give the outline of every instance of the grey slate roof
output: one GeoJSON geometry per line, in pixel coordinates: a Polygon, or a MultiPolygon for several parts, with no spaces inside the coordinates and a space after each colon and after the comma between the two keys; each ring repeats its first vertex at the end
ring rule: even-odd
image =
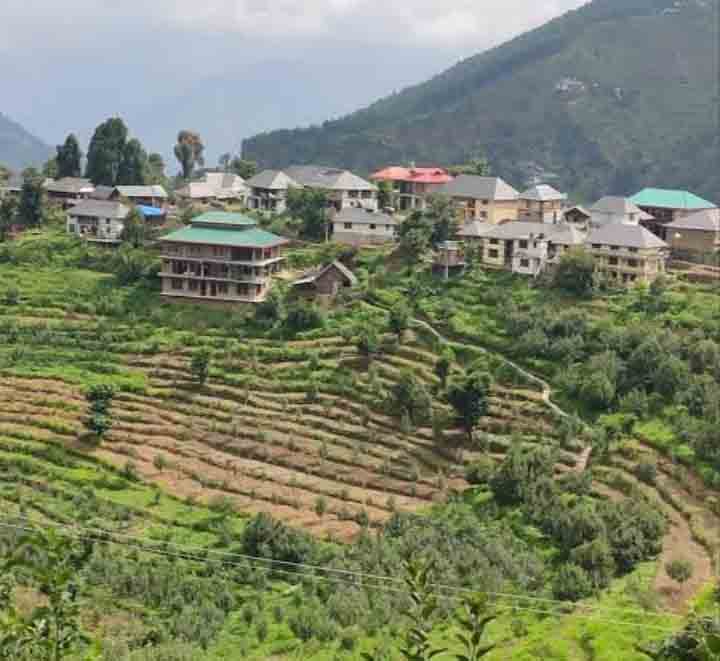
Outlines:
{"type": "Polygon", "coordinates": [[[550,242],[560,245],[582,245],[585,240],[585,234],[576,227],[568,224],[555,224],[519,221],[511,222],[494,226],[492,230],[484,233],[483,238],[509,240],[528,239],[532,237],[538,238],[542,236],[550,242]]]}
{"type": "Polygon", "coordinates": [[[367,181],[347,170],[311,165],[291,166],[283,170],[289,177],[303,186],[311,188],[319,188],[331,190],[356,190],[360,191],[377,190],[376,185],[367,181]]]}
{"type": "Polygon", "coordinates": [[[443,193],[452,197],[462,197],[478,199],[486,199],[496,201],[513,201],[518,199],[519,195],[518,191],[501,179],[497,177],[485,177],[473,175],[460,175],[452,181],[440,187],[439,192],[443,193]]]}
{"type": "Polygon", "coordinates": [[[150,186],[116,186],[115,190],[123,197],[132,198],[148,198],[152,197],[161,198],[167,198],[168,194],[162,186],[158,185],[154,185],[150,186]]]}
{"type": "Polygon", "coordinates": [[[66,177],[58,180],[47,180],[44,185],[46,190],[51,193],[77,194],[85,192],[91,193],[94,187],[90,179],[70,177],[66,177]]]}
{"type": "Polygon", "coordinates": [[[94,191],[90,195],[90,199],[103,200],[108,200],[111,196],[115,189],[110,186],[99,185],[101,186],[96,186],[94,191]]]}
{"type": "Polygon", "coordinates": [[[68,213],[72,217],[94,217],[109,218],[119,220],[123,220],[128,216],[130,209],[125,205],[119,202],[88,199],[81,201],[76,205],[72,207],[68,213]]]}
{"type": "Polygon", "coordinates": [[[341,262],[336,260],[319,269],[307,273],[297,280],[293,282],[293,286],[295,286],[312,283],[331,269],[336,269],[350,282],[351,286],[356,286],[358,282],[357,277],[341,262]]]}
{"type": "Polygon", "coordinates": [[[488,232],[492,230],[496,225],[487,222],[483,222],[476,220],[468,222],[458,231],[458,237],[471,238],[478,238],[483,236],[488,232]]]}
{"type": "Polygon", "coordinates": [[[611,223],[591,231],[588,236],[586,242],[591,245],[597,244],[621,247],[644,249],[660,249],[667,248],[669,245],[647,229],[639,225],[635,225],[619,223],[611,223]]]}
{"type": "Polygon", "coordinates": [[[398,217],[381,212],[371,212],[361,208],[352,207],[344,209],[334,216],[332,223],[374,224],[379,225],[399,225],[401,221],[398,217]]]}
{"type": "Polygon", "coordinates": [[[595,213],[606,214],[616,216],[622,216],[626,217],[630,214],[637,214],[639,220],[650,220],[654,219],[651,215],[643,211],[627,198],[616,196],[604,196],[590,208],[590,213],[595,213]]]}
{"type": "Polygon", "coordinates": [[[520,194],[520,199],[524,200],[541,201],[559,201],[567,199],[567,195],[560,192],[551,186],[543,184],[539,184],[529,188],[520,194]]]}
{"type": "Polygon", "coordinates": [[[260,172],[246,182],[247,186],[253,188],[258,188],[272,190],[285,190],[291,187],[300,187],[299,183],[295,181],[282,171],[268,169],[260,172]]]}
{"type": "Polygon", "coordinates": [[[712,232],[720,232],[720,209],[705,209],[678,219],[665,225],[666,228],[679,231],[686,230],[694,230],[712,232]]]}

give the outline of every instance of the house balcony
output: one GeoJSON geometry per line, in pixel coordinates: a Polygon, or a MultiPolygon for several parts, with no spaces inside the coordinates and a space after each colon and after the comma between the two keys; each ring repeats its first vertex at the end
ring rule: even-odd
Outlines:
{"type": "Polygon", "coordinates": [[[180,273],[176,273],[171,271],[160,271],[159,276],[163,278],[173,278],[200,281],[233,283],[238,284],[251,284],[266,285],[271,279],[270,275],[263,276],[253,275],[247,275],[235,273],[230,273],[226,275],[217,274],[209,275],[199,275],[190,271],[180,273]]]}
{"type": "Polygon", "coordinates": [[[234,260],[226,258],[214,257],[192,256],[188,256],[179,253],[173,254],[167,253],[163,253],[160,259],[172,261],[186,261],[196,263],[223,264],[221,265],[235,266],[265,267],[285,260],[285,257],[281,256],[259,260],[234,260]]]}

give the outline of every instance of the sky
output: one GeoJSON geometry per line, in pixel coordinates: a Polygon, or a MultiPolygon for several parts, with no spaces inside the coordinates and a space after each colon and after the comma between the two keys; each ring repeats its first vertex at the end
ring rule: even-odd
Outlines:
{"type": "Polygon", "coordinates": [[[108,116],[120,114],[149,149],[168,153],[174,135],[181,128],[192,128],[206,135],[209,155],[238,150],[242,138],[260,131],[322,122],[362,107],[387,94],[435,75],[463,58],[499,44],[513,36],[585,3],[579,0],[315,0],[54,0],[0,0],[0,70],[3,74],[0,110],[52,145],[72,130],[86,141],[97,124],[108,116]]]}

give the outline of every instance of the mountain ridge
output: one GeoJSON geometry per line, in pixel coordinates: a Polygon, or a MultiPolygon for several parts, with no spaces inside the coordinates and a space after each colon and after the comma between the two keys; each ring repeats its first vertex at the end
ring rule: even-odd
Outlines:
{"type": "Polygon", "coordinates": [[[712,199],[720,200],[720,184],[709,170],[688,175],[695,161],[712,163],[718,147],[712,110],[717,83],[712,54],[717,34],[716,21],[709,20],[717,1],[622,0],[597,0],[496,47],[464,60],[427,81],[380,100],[348,116],[313,127],[260,134],[244,141],[243,154],[266,166],[281,167],[289,163],[316,162],[349,167],[365,173],[388,162],[411,161],[446,164],[464,161],[480,150],[488,154],[498,173],[518,183],[540,176],[556,182],[583,198],[591,198],[608,191],[625,194],[653,182],[671,185],[678,179],[712,199]],[[679,165],[669,146],[676,146],[684,160],[679,165]]]}
{"type": "Polygon", "coordinates": [[[20,170],[31,165],[36,166],[41,164],[52,156],[52,148],[41,140],[32,134],[19,124],[0,112],[0,163],[14,170],[20,170]]]}

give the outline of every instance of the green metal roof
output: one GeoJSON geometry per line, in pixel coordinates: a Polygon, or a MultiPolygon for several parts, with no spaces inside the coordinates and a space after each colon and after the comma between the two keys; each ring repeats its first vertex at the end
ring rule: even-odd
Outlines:
{"type": "Polygon", "coordinates": [[[257,225],[257,221],[241,213],[236,213],[216,211],[211,211],[200,215],[191,219],[191,224],[209,224],[225,226],[240,226],[244,227],[257,225]]]}
{"type": "Polygon", "coordinates": [[[714,208],[716,205],[688,191],[651,188],[645,188],[630,199],[635,205],[640,206],[673,209],[696,210],[714,208]]]}
{"type": "Polygon", "coordinates": [[[252,228],[240,231],[233,229],[202,227],[190,227],[183,228],[161,238],[160,241],[239,247],[266,248],[285,244],[288,240],[259,228],[252,228]]]}

